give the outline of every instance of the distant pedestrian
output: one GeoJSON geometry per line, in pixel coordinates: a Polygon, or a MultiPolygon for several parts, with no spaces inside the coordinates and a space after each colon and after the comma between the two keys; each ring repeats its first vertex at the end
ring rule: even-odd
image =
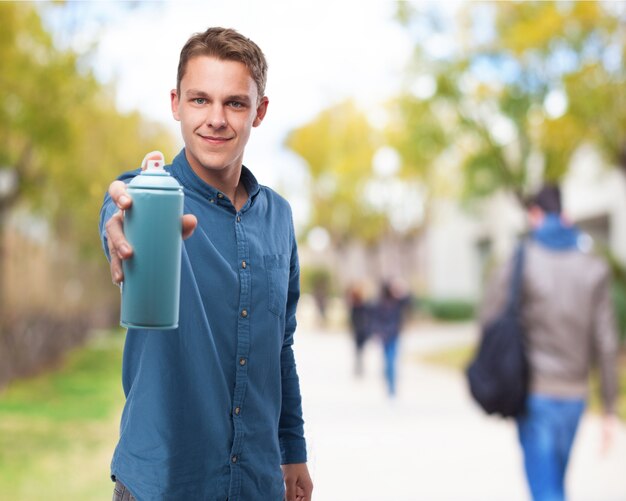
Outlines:
{"type": "Polygon", "coordinates": [[[347,300],[351,333],[353,338],[355,351],[355,361],[354,372],[357,377],[361,377],[363,373],[363,353],[365,345],[371,334],[371,306],[366,301],[364,288],[362,284],[355,284],[348,290],[347,300]]]}
{"type": "Polygon", "coordinates": [[[373,323],[374,331],[381,339],[384,357],[384,375],[389,396],[395,396],[397,388],[397,365],[399,338],[410,301],[409,295],[405,293],[397,282],[382,282],[379,299],[373,310],[373,323]]]}
{"type": "MultiPolygon", "coordinates": [[[[615,413],[618,390],[617,365],[618,339],[610,290],[610,274],[608,266],[600,259],[579,249],[580,232],[561,215],[561,193],[557,186],[545,186],[531,201],[528,214],[532,231],[530,240],[527,244],[522,285],[522,312],[530,370],[530,390],[525,413],[517,418],[519,438],[523,452],[527,480],[534,501],[561,501],[565,499],[565,476],[572,445],[587,400],[589,372],[595,357],[600,371],[604,419],[605,446],[610,443],[617,423],[615,413]]],[[[486,323],[502,309],[511,269],[511,263],[499,270],[487,289],[481,320],[486,323]]]]}

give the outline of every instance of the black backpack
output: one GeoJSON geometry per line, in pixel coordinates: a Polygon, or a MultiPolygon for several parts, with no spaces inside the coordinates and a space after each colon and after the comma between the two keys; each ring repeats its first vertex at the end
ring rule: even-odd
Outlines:
{"type": "Polygon", "coordinates": [[[524,245],[520,244],[515,255],[509,293],[508,301],[503,312],[483,328],[482,337],[475,355],[465,371],[471,394],[478,404],[489,414],[496,414],[505,417],[514,417],[523,413],[528,390],[529,370],[524,343],[524,332],[520,315],[521,292],[524,255],[524,245]]]}

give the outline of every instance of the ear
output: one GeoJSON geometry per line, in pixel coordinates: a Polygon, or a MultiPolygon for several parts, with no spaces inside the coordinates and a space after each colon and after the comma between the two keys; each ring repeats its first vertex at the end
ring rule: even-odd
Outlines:
{"type": "Polygon", "coordinates": [[[253,127],[257,127],[260,125],[266,114],[269,101],[265,95],[261,100],[260,104],[257,106],[255,118],[253,122],[253,127]]]}
{"type": "Polygon", "coordinates": [[[178,110],[179,110],[179,100],[176,89],[172,89],[170,92],[171,108],[173,116],[175,120],[180,121],[180,118],[178,110]]]}

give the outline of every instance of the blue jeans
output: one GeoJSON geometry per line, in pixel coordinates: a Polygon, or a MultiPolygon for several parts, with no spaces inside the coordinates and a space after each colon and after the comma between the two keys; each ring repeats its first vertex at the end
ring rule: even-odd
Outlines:
{"type": "Polygon", "coordinates": [[[118,480],[115,480],[115,484],[113,496],[113,501],[136,501],[124,484],[118,480]]]}
{"type": "Polygon", "coordinates": [[[580,419],[585,407],[585,401],[581,399],[570,399],[556,398],[535,394],[528,396],[526,413],[517,419],[519,438],[523,450],[526,475],[529,487],[534,501],[565,501],[565,474],[572,446],[580,419]]]}
{"type": "Polygon", "coordinates": [[[388,393],[390,396],[394,396],[396,392],[396,363],[398,351],[398,337],[394,337],[383,341],[384,360],[385,364],[384,371],[385,379],[387,383],[388,393]]]}

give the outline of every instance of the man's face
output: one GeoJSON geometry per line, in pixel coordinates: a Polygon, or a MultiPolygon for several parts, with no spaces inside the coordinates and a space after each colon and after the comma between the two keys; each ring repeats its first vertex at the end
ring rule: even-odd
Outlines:
{"type": "Polygon", "coordinates": [[[226,174],[228,170],[238,170],[242,163],[244,149],[250,136],[251,128],[259,125],[265,115],[268,100],[264,97],[259,101],[257,87],[244,63],[228,61],[206,56],[197,56],[188,61],[185,73],[180,83],[180,96],[175,89],[171,91],[171,104],[174,118],[181,122],[181,130],[186,149],[186,155],[191,166],[198,175],[206,180],[219,173],[226,174]]]}

